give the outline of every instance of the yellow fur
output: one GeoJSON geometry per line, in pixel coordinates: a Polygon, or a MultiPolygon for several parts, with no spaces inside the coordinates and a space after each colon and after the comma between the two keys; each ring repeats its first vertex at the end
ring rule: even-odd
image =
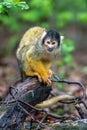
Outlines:
{"type": "Polygon", "coordinates": [[[40,39],[42,35],[45,30],[45,28],[38,27],[34,27],[26,31],[22,39],[21,40],[19,47],[17,51],[17,56],[20,60],[20,52],[23,47],[26,46],[30,47],[31,46],[35,44],[36,44],[37,40],[39,40],[40,39]]]}
{"type": "Polygon", "coordinates": [[[50,55],[49,57],[45,56],[46,55],[44,51],[42,54],[42,50],[40,50],[39,46],[37,51],[35,48],[35,47],[37,43],[37,47],[39,43],[38,42],[40,41],[43,34],[46,30],[44,28],[38,27],[34,27],[30,29],[24,34],[24,35],[19,45],[19,47],[17,51],[17,57],[19,61],[19,62],[21,65],[21,67],[26,76],[37,76],[40,82],[43,82],[48,84],[48,86],[51,82],[49,78],[50,76],[51,78],[52,72],[50,69],[51,65],[51,59],[50,55]],[[39,50],[40,55],[36,54],[38,53],[39,50]],[[47,58],[44,58],[45,57],[47,58]]]}

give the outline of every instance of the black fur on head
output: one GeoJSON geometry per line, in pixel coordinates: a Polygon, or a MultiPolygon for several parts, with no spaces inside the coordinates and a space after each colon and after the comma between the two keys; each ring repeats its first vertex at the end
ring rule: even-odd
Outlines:
{"type": "Polygon", "coordinates": [[[48,33],[44,36],[43,40],[43,44],[44,42],[47,38],[50,38],[52,41],[55,40],[58,42],[58,46],[60,46],[60,35],[57,31],[53,30],[47,30],[46,32],[48,33]]]}

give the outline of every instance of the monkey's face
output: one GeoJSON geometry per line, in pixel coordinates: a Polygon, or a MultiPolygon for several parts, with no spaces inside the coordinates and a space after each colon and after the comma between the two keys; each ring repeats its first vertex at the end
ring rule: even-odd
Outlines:
{"type": "Polygon", "coordinates": [[[58,42],[55,40],[53,40],[49,38],[47,38],[46,40],[45,38],[44,44],[45,48],[49,54],[50,53],[51,53],[55,51],[55,50],[58,46],[58,42]]]}
{"type": "Polygon", "coordinates": [[[46,52],[52,54],[57,54],[55,53],[59,52],[60,48],[61,37],[59,33],[54,30],[51,30],[47,31],[43,39],[43,45],[45,49],[46,52]]]}

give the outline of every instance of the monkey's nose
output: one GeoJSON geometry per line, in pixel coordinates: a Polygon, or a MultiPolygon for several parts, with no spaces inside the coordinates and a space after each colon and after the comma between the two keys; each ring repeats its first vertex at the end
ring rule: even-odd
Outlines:
{"type": "Polygon", "coordinates": [[[48,48],[48,51],[51,52],[52,52],[54,48],[48,48]]]}

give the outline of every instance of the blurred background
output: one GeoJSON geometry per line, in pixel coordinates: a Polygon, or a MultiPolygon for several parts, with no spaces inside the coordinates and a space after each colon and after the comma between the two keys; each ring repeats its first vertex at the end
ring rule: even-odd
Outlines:
{"type": "MultiPolygon", "coordinates": [[[[87,79],[87,57],[86,59],[87,53],[87,0],[35,0],[0,0],[0,87],[5,86],[11,84],[12,84],[20,77],[17,62],[15,55],[16,50],[22,36],[27,29],[34,26],[41,26],[46,28],[49,29],[53,28],[60,32],[65,38],[62,44],[62,48],[61,53],[58,58],[53,68],[59,77],[83,82],[86,87],[87,83],[86,81],[87,79]]],[[[60,91],[64,91],[65,88],[61,84],[57,84],[57,86],[60,91]]],[[[71,86],[68,90],[73,92],[77,90],[77,87],[75,87],[71,86]]]]}
{"type": "MultiPolygon", "coordinates": [[[[20,78],[20,75],[16,57],[16,50],[20,41],[20,40],[27,29],[34,26],[40,26],[44,27],[48,29],[54,29],[58,31],[62,35],[65,37],[62,43],[62,47],[61,52],[58,58],[55,63],[55,66],[53,63],[53,71],[61,78],[67,79],[75,81],[81,81],[85,86],[86,88],[87,84],[87,32],[87,0],[22,0],[0,0],[0,92],[7,90],[7,86],[11,85],[20,78]]],[[[56,93],[58,88],[58,93],[60,94],[63,92],[71,94],[80,94],[80,92],[79,87],[75,86],[76,85],[71,85],[71,87],[68,87],[62,84],[57,83],[53,88],[56,93]]],[[[62,108],[66,111],[68,111],[75,114],[76,111],[72,111],[73,108],[69,106],[62,106],[59,103],[58,110],[55,112],[59,114],[64,113],[64,112],[62,108]]]]}

